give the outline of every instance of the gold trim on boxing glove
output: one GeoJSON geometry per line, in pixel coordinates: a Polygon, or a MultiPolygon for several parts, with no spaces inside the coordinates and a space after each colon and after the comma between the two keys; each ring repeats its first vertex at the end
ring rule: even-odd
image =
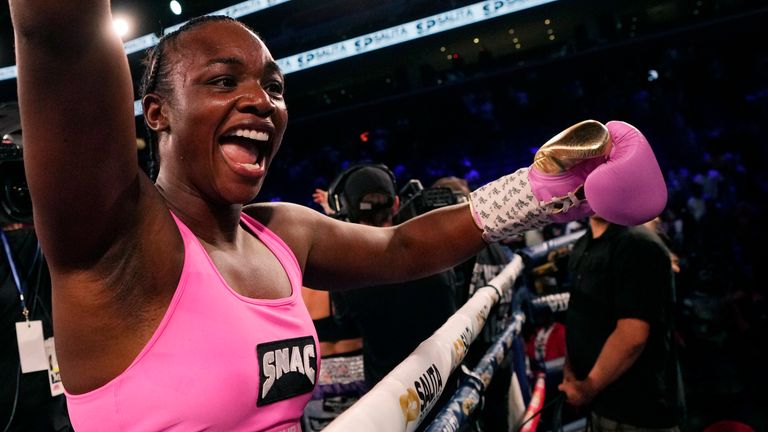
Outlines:
{"type": "Polygon", "coordinates": [[[548,174],[560,174],[578,163],[588,159],[608,155],[612,148],[611,136],[606,126],[596,120],[587,120],[569,127],[542,145],[535,155],[533,165],[540,172],[548,174]]]}

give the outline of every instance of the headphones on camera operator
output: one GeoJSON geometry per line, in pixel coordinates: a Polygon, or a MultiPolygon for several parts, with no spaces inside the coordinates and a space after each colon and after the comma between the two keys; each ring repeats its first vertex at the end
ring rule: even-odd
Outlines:
{"type": "Polygon", "coordinates": [[[397,196],[400,200],[400,205],[392,221],[396,224],[404,222],[409,219],[432,210],[465,201],[463,195],[459,192],[454,192],[450,187],[434,187],[425,189],[419,180],[412,179],[397,193],[395,175],[386,165],[374,163],[361,163],[350,167],[338,175],[331,184],[328,191],[328,204],[334,212],[331,216],[337,219],[358,223],[363,213],[392,207],[397,196]],[[379,193],[387,198],[385,202],[378,203],[364,202],[362,197],[371,193],[379,193]]]}
{"type": "Polygon", "coordinates": [[[377,163],[361,163],[352,166],[343,171],[333,180],[328,191],[328,204],[334,212],[331,216],[337,219],[355,223],[359,222],[361,212],[393,207],[397,193],[395,175],[386,165],[377,163]],[[380,193],[387,197],[386,202],[376,204],[362,201],[363,197],[370,193],[380,193]],[[350,186],[350,179],[356,180],[350,186]],[[375,175],[376,171],[384,175],[375,175]]]}
{"type": "Polygon", "coordinates": [[[17,102],[8,102],[0,104],[0,136],[2,140],[0,144],[0,223],[32,223],[32,205],[26,180],[23,162],[22,137],[19,109],[17,102]]]}

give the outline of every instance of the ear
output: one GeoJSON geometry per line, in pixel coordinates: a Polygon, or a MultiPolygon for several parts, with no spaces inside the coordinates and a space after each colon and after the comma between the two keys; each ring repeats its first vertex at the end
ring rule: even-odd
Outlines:
{"type": "Polygon", "coordinates": [[[165,114],[163,99],[158,95],[154,93],[151,93],[144,96],[142,100],[142,107],[145,120],[146,123],[150,129],[156,132],[167,130],[169,127],[169,122],[167,117],[165,114]]]}
{"type": "Polygon", "coordinates": [[[391,210],[392,215],[394,215],[398,212],[400,204],[400,201],[399,196],[395,195],[393,204],[391,210]]]}

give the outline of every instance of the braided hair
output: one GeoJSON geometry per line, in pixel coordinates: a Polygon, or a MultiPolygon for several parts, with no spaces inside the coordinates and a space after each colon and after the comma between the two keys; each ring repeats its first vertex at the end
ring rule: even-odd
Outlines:
{"type": "MultiPolygon", "coordinates": [[[[168,60],[169,52],[175,49],[179,35],[184,33],[203,24],[211,22],[232,22],[237,23],[250,30],[247,26],[235,19],[224,15],[203,15],[195,18],[187,22],[178,29],[162,36],[155,47],[149,49],[143,61],[144,70],[140,87],[140,98],[143,99],[147,94],[154,93],[166,98],[171,96],[173,90],[170,77],[172,66],[168,60]]],[[[149,127],[145,119],[145,125],[149,138],[149,151],[148,174],[154,181],[157,174],[156,169],[159,164],[158,137],[156,132],[149,127]]]]}

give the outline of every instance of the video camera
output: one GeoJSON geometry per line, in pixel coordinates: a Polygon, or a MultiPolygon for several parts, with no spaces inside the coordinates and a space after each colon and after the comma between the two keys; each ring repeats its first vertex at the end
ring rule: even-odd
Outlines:
{"type": "Polygon", "coordinates": [[[447,187],[424,188],[421,182],[416,179],[412,179],[402,188],[398,194],[402,203],[400,209],[394,216],[394,222],[398,224],[402,223],[414,217],[435,209],[458,203],[465,202],[467,199],[463,194],[454,192],[453,190],[447,187]]]}
{"type": "Polygon", "coordinates": [[[0,143],[0,223],[4,224],[11,223],[32,223],[32,206],[24,170],[21,128],[18,105],[14,102],[0,104],[0,135],[3,139],[0,143]]]}

